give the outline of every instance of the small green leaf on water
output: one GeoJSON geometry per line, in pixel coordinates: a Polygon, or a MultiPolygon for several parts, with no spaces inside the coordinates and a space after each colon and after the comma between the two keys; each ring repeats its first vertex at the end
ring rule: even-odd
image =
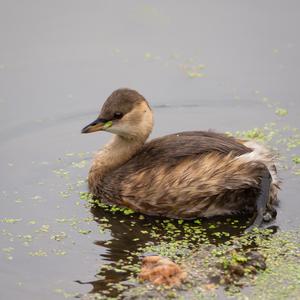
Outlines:
{"type": "Polygon", "coordinates": [[[144,54],[144,58],[147,60],[151,59],[152,58],[152,54],[149,52],[147,52],[144,54]]]}
{"type": "Polygon", "coordinates": [[[46,225],[43,225],[38,229],[34,232],[42,232],[47,233],[49,231],[50,225],[44,224],[46,225]]]}
{"type": "Polygon", "coordinates": [[[33,241],[33,239],[32,235],[28,234],[26,235],[18,235],[18,237],[22,240],[24,245],[26,246],[30,245],[28,244],[33,241]]]}
{"type": "Polygon", "coordinates": [[[120,268],[115,268],[114,271],[118,273],[126,273],[126,270],[118,269],[120,268]]]}
{"type": "Polygon", "coordinates": [[[67,254],[67,252],[63,250],[59,249],[53,249],[53,253],[58,256],[63,256],[67,254]]]}
{"type": "Polygon", "coordinates": [[[14,224],[21,221],[23,219],[8,218],[2,218],[4,219],[0,219],[0,222],[10,224],[14,224]]]}
{"type": "Polygon", "coordinates": [[[67,236],[68,235],[64,232],[59,232],[61,233],[58,233],[54,235],[52,235],[50,239],[53,240],[60,241],[66,238],[67,236]]]}
{"type": "Polygon", "coordinates": [[[47,256],[47,253],[46,252],[42,250],[40,250],[33,252],[29,252],[29,255],[32,256],[38,256],[42,257],[47,256]]]}
{"type": "Polygon", "coordinates": [[[70,299],[70,298],[74,299],[75,298],[79,298],[79,294],[77,293],[70,293],[63,290],[63,289],[58,288],[54,290],[54,292],[61,295],[66,299],[70,299]]]}
{"type": "Polygon", "coordinates": [[[87,160],[82,160],[78,162],[72,162],[72,167],[77,168],[84,168],[87,164],[87,160]]]}
{"type": "Polygon", "coordinates": [[[205,75],[201,73],[198,72],[188,71],[187,74],[189,78],[201,78],[205,77],[205,75]]]}
{"type": "Polygon", "coordinates": [[[259,128],[254,128],[254,129],[242,132],[237,132],[237,135],[240,136],[244,137],[248,139],[256,139],[262,141],[266,140],[266,138],[265,134],[263,130],[259,128]]]}
{"type": "Polygon", "coordinates": [[[288,113],[287,109],[281,108],[277,108],[275,112],[278,116],[286,116],[288,113]]]}
{"type": "Polygon", "coordinates": [[[12,247],[8,247],[6,248],[2,248],[2,250],[5,254],[6,255],[6,259],[11,260],[13,260],[13,256],[10,254],[13,252],[14,248],[12,247]]]}
{"type": "Polygon", "coordinates": [[[134,213],[134,211],[133,210],[128,208],[129,209],[124,209],[123,213],[126,215],[129,215],[134,213]]]}
{"type": "Polygon", "coordinates": [[[15,249],[12,247],[8,247],[6,248],[2,248],[2,251],[6,253],[10,253],[15,249]]]}
{"type": "Polygon", "coordinates": [[[91,230],[87,230],[79,229],[78,232],[85,235],[91,233],[91,230]]]}
{"type": "Polygon", "coordinates": [[[292,160],[295,164],[300,164],[300,156],[294,156],[292,160]]]}
{"type": "Polygon", "coordinates": [[[62,177],[68,177],[69,175],[69,171],[67,171],[63,169],[55,169],[57,170],[53,170],[53,174],[54,172],[57,176],[62,177]]]}
{"type": "Polygon", "coordinates": [[[68,157],[73,156],[76,154],[74,153],[66,153],[65,156],[70,156],[68,157]]]}
{"type": "Polygon", "coordinates": [[[214,232],[210,235],[213,235],[219,238],[223,235],[222,234],[221,232],[214,232]]]}

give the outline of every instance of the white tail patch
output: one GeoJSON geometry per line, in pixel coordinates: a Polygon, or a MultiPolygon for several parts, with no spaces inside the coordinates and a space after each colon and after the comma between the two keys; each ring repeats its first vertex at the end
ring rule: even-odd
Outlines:
{"type": "Polygon", "coordinates": [[[276,186],[279,186],[280,182],[276,170],[276,155],[273,153],[268,149],[262,145],[254,141],[247,141],[243,144],[247,147],[253,150],[252,152],[244,154],[238,157],[237,159],[241,159],[246,162],[257,161],[261,162],[266,165],[271,175],[272,179],[272,184],[276,186]]]}

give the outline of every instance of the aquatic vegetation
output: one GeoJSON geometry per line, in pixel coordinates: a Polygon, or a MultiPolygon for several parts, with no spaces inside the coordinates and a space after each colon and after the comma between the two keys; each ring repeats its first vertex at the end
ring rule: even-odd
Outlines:
{"type": "Polygon", "coordinates": [[[77,168],[83,168],[87,166],[88,162],[87,160],[81,160],[81,161],[74,163],[76,162],[72,162],[72,167],[77,168]]]}
{"type": "MultiPolygon", "coordinates": [[[[285,299],[290,296],[295,295],[300,292],[299,283],[299,275],[300,249],[300,236],[299,232],[291,232],[287,233],[281,232],[273,235],[271,230],[257,230],[256,232],[238,237],[232,237],[228,242],[218,245],[208,244],[204,245],[200,244],[189,250],[179,260],[184,267],[188,274],[187,282],[185,288],[172,290],[174,298],[183,298],[198,299],[197,297],[213,299],[216,291],[222,285],[226,287],[226,295],[232,295],[239,296],[245,295],[241,288],[244,286],[251,286],[250,293],[252,296],[248,299],[257,299],[256,297],[263,299],[285,299]],[[281,272],[285,272],[283,276],[281,272]],[[290,285],[286,284],[288,281],[290,285]]],[[[125,292],[126,299],[142,299],[154,294],[158,299],[168,298],[169,289],[165,287],[157,288],[148,284],[141,285],[125,292]]],[[[161,244],[156,246],[157,252],[160,252],[161,248],[161,244]]],[[[177,249],[181,246],[177,244],[173,249],[177,249]]]]}
{"type": "Polygon", "coordinates": [[[46,224],[43,225],[38,229],[34,232],[36,232],[39,233],[37,232],[44,233],[48,233],[49,231],[50,225],[46,224]]]}
{"type": "Polygon", "coordinates": [[[277,115],[283,117],[281,116],[286,116],[288,114],[288,110],[283,108],[277,108],[275,112],[277,115]]]}
{"type": "Polygon", "coordinates": [[[12,253],[15,249],[12,247],[4,247],[3,249],[2,247],[2,252],[3,252],[7,260],[12,260],[13,258],[12,253]]]}
{"type": "Polygon", "coordinates": [[[292,159],[295,164],[300,164],[300,156],[294,156],[292,159]]]}
{"type": "Polygon", "coordinates": [[[55,255],[59,256],[63,256],[67,254],[68,253],[64,250],[58,249],[53,249],[52,251],[55,255]]]}
{"type": "Polygon", "coordinates": [[[270,123],[261,128],[255,128],[244,131],[239,131],[235,132],[235,136],[247,139],[252,139],[265,143],[269,142],[273,139],[274,135],[278,134],[278,130],[275,128],[275,124],[274,123],[270,123]]]}
{"type": "Polygon", "coordinates": [[[95,205],[102,208],[103,209],[112,213],[120,212],[126,215],[137,214],[132,209],[124,207],[121,207],[116,205],[112,205],[106,204],[102,202],[98,199],[93,199],[93,197],[90,193],[86,192],[81,192],[80,195],[80,199],[86,201],[86,202],[90,208],[91,207],[95,205]]]}
{"type": "Polygon", "coordinates": [[[160,60],[160,56],[159,55],[155,55],[150,52],[145,52],[144,57],[145,60],[160,60]]]}
{"type": "Polygon", "coordinates": [[[91,233],[91,230],[88,230],[80,229],[77,231],[81,234],[85,234],[84,235],[91,233]]]}
{"type": "Polygon", "coordinates": [[[29,252],[29,255],[32,256],[36,256],[43,257],[48,256],[47,252],[43,250],[39,249],[39,250],[33,252],[29,252]]]}
{"type": "Polygon", "coordinates": [[[19,239],[21,239],[23,243],[23,245],[28,246],[29,246],[29,245],[33,240],[33,236],[31,234],[28,234],[24,235],[18,235],[19,239]]]}
{"type": "Polygon", "coordinates": [[[66,238],[67,238],[67,234],[65,232],[62,232],[55,234],[50,237],[50,239],[57,241],[60,241],[66,238]]]}
{"type": "Polygon", "coordinates": [[[68,177],[70,173],[70,172],[61,168],[62,169],[53,170],[53,174],[54,172],[57,176],[64,177],[68,177]]]}
{"type": "Polygon", "coordinates": [[[4,219],[0,219],[0,222],[3,223],[10,224],[14,224],[23,220],[20,218],[2,218],[4,219]]]}
{"type": "Polygon", "coordinates": [[[54,290],[54,293],[61,295],[64,299],[71,299],[78,298],[80,296],[79,293],[66,292],[64,289],[58,288],[54,290]]]}
{"type": "MultiPolygon", "coordinates": [[[[265,289],[264,294],[271,294],[265,299],[275,299],[273,292],[264,285],[271,280],[276,280],[281,290],[283,295],[299,292],[296,284],[295,273],[299,271],[295,266],[295,262],[299,263],[300,255],[299,232],[289,233],[280,232],[275,234],[272,229],[258,230],[248,234],[239,236],[222,229],[225,223],[242,231],[247,225],[236,218],[227,218],[222,221],[212,222],[203,224],[203,220],[198,219],[193,221],[162,219],[153,220],[149,224],[149,217],[136,213],[125,215],[123,209],[101,203],[101,201],[93,199],[89,194],[83,193],[80,197],[87,202],[89,207],[96,207],[115,217],[120,224],[124,223],[136,227],[137,222],[142,222],[143,229],[136,233],[136,237],[131,240],[138,243],[140,241],[139,234],[145,235],[147,242],[143,242],[135,253],[128,251],[128,258],[126,262],[122,259],[112,264],[103,265],[99,274],[104,274],[108,271],[127,275],[125,283],[120,283],[119,296],[126,299],[142,299],[154,297],[159,299],[174,298],[212,299],[216,297],[216,292],[220,286],[225,286],[227,295],[240,295],[244,293],[243,286],[251,286],[251,294],[256,295],[261,288],[265,289]],[[188,274],[187,281],[180,290],[161,286],[155,287],[148,283],[139,283],[138,276],[140,269],[140,257],[148,253],[168,258],[182,265],[188,274]],[[293,288],[289,288],[279,280],[279,273],[273,270],[280,263],[280,270],[285,272],[285,280],[292,283],[293,288]],[[127,282],[134,282],[135,287],[128,288],[127,282]],[[291,259],[294,263],[283,264],[291,259]]],[[[104,294],[97,293],[88,299],[105,299],[104,294]]],[[[103,245],[110,246],[114,244],[114,240],[103,242],[103,245]]],[[[104,224],[108,224],[113,220],[103,217],[104,224]]],[[[108,290],[116,290],[111,285],[108,290]]],[[[101,220],[96,217],[97,223],[101,220]]]]}
{"type": "Polygon", "coordinates": [[[205,67],[203,64],[194,65],[188,64],[182,64],[180,66],[184,73],[190,78],[201,78],[205,77],[205,73],[204,75],[203,71],[205,67]]]}
{"type": "Polygon", "coordinates": [[[256,280],[256,285],[251,290],[250,296],[254,299],[260,298],[261,299],[296,299],[300,293],[299,277],[300,271],[300,235],[299,231],[291,231],[289,232],[280,232],[272,238],[268,240],[261,240],[260,245],[261,251],[266,257],[267,271],[259,274],[256,280]]]}

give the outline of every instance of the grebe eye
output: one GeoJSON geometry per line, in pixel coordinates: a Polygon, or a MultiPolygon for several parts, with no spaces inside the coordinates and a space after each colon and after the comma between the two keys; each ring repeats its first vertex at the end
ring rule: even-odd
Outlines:
{"type": "Polygon", "coordinates": [[[123,113],[119,112],[115,112],[114,115],[114,119],[121,119],[123,117],[123,113]]]}

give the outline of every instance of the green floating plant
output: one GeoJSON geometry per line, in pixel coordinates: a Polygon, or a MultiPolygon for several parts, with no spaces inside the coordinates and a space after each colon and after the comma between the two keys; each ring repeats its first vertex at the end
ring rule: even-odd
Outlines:
{"type": "Polygon", "coordinates": [[[278,116],[286,116],[288,114],[288,110],[283,108],[277,108],[275,112],[278,116]]]}
{"type": "Polygon", "coordinates": [[[296,164],[300,164],[300,156],[294,156],[292,159],[292,161],[296,164]]]}

